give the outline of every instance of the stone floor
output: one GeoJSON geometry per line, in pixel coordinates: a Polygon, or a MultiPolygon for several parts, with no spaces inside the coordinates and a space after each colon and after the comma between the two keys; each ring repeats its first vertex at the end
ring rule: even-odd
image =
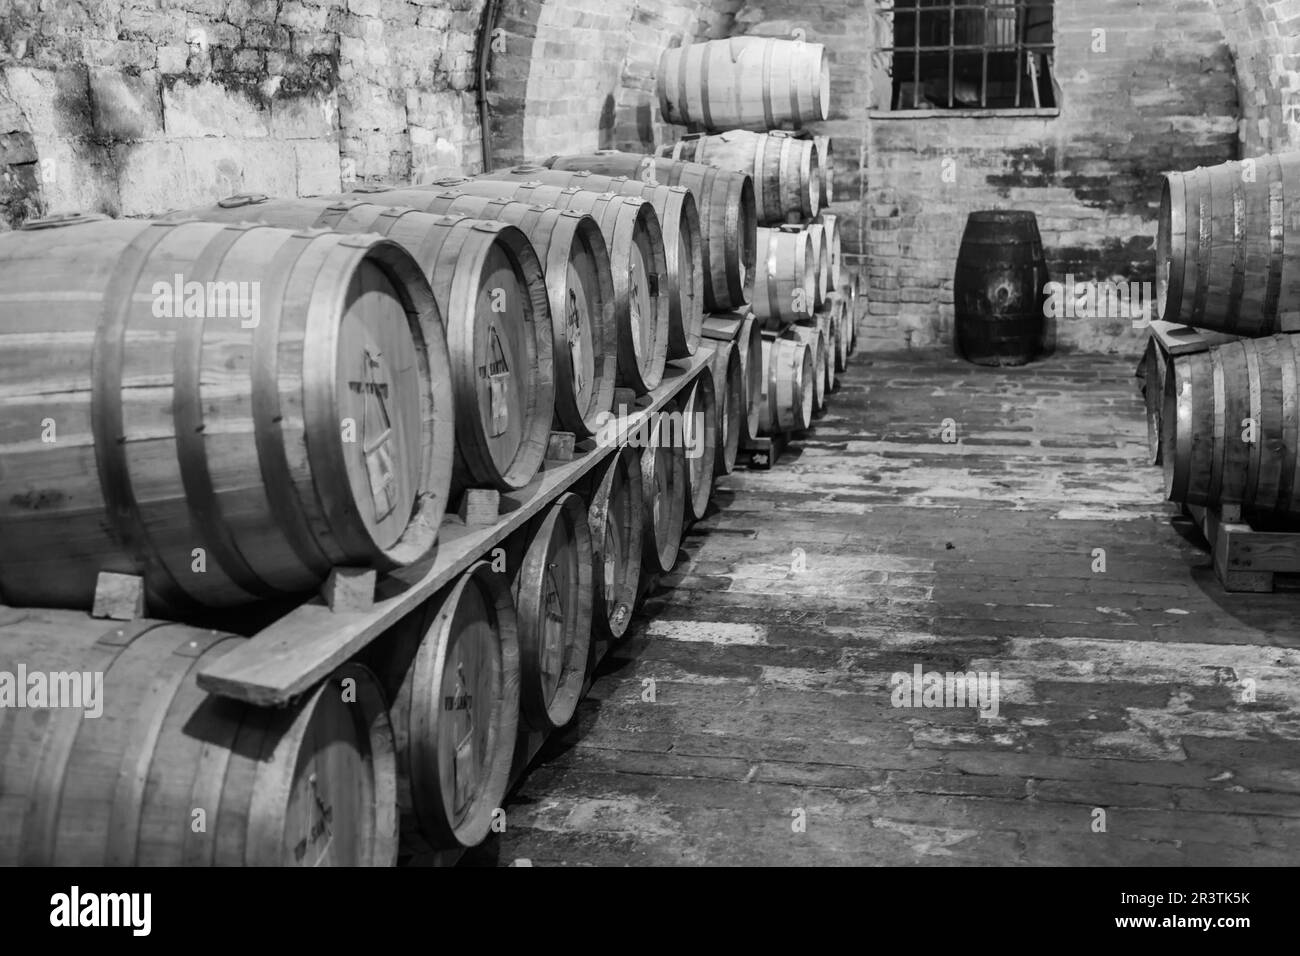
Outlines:
{"type": "Polygon", "coordinates": [[[507,830],[465,858],[468,864],[503,865],[524,857],[539,865],[630,864],[1295,864],[1300,861],[1300,588],[1271,595],[1226,595],[1213,576],[1202,540],[1161,498],[1159,470],[1145,465],[1145,426],[1129,360],[1065,355],[1022,370],[979,369],[939,355],[872,357],[859,352],[824,418],[769,472],[740,470],[720,483],[710,515],[687,535],[677,570],[649,601],[628,642],[607,658],[575,724],[552,739],[507,804],[507,830]],[[973,708],[892,707],[891,674],[921,671],[997,673],[999,716],[981,718],[973,708]],[[942,441],[945,418],[956,425],[956,444],[942,441]]]}

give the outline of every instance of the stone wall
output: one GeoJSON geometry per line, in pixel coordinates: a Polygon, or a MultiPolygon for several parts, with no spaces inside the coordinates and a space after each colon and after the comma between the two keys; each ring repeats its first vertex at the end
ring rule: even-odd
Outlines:
{"type": "Polygon", "coordinates": [[[499,26],[499,52],[494,53],[489,88],[493,163],[505,166],[558,153],[610,148],[646,152],[675,135],[659,118],[654,75],[661,52],[671,45],[730,35],[737,0],[536,0],[505,0],[499,26]]]}
{"type": "MultiPolygon", "coordinates": [[[[953,321],[952,278],[966,214],[980,208],[1017,208],[1036,212],[1053,279],[1151,281],[1154,277],[1154,241],[1162,172],[1222,162],[1236,157],[1239,113],[1237,76],[1218,13],[1209,2],[1152,3],[1139,0],[1057,0],[1055,7],[1055,74],[1059,87],[1059,115],[1047,117],[906,118],[870,111],[867,182],[869,309],[868,347],[891,349],[951,345],[953,321]]],[[[1144,333],[1125,318],[1061,320],[1054,332],[1057,347],[1104,351],[1137,351],[1144,333]]],[[[873,74],[871,107],[887,106],[890,80],[881,68],[873,74]]],[[[877,17],[876,29],[887,32],[890,24],[877,17]]]]}
{"type": "Polygon", "coordinates": [[[1242,156],[1250,156],[1300,147],[1300,3],[1295,0],[1215,0],[1234,59],[1240,95],[1242,156]]]}
{"type": "Polygon", "coordinates": [[[0,201],[8,226],[35,212],[96,211],[119,215],[149,215],[243,191],[296,195],[336,191],[349,180],[406,181],[434,168],[474,168],[480,154],[473,51],[484,0],[128,0],[118,3],[12,1],[0,13],[0,201]]]}

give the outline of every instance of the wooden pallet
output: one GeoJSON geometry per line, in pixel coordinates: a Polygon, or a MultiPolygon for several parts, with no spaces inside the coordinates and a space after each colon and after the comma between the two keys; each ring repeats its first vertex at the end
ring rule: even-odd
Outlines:
{"type": "Polygon", "coordinates": [[[1256,531],[1242,519],[1240,505],[1222,505],[1218,509],[1192,505],[1187,505],[1186,510],[1201,531],[1211,548],[1215,573],[1226,592],[1268,593],[1274,591],[1274,576],[1279,573],[1300,573],[1300,533],[1256,531]]]}
{"type": "Polygon", "coordinates": [[[448,515],[443,521],[434,552],[419,563],[379,577],[373,603],[359,607],[347,603],[331,609],[321,595],[304,603],[201,671],[197,683],[208,692],[262,706],[280,706],[303,694],[446,585],[573,486],[626,441],[648,415],[655,413],[710,366],[713,349],[701,346],[693,357],[668,363],[662,384],[641,401],[621,425],[617,442],[602,446],[590,439],[576,447],[571,461],[550,461],[524,490],[499,496],[499,520],[484,526],[467,525],[461,515],[448,515]]]}

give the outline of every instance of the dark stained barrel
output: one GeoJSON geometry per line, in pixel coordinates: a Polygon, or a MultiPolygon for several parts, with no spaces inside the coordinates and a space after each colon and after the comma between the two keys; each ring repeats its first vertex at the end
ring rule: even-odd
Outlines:
{"type": "Polygon", "coordinates": [[[968,218],[957,261],[954,285],[955,329],[958,352],[972,363],[989,366],[1015,366],[1029,363],[1041,353],[1045,324],[1045,286],[1048,279],[1044,251],[1034,213],[1008,210],[973,212],[968,218]]]}

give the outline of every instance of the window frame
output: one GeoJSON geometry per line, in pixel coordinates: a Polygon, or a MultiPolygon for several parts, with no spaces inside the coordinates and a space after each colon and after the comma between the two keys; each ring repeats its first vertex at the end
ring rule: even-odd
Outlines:
{"type": "Polygon", "coordinates": [[[876,16],[887,24],[890,45],[875,49],[872,59],[879,65],[885,59],[884,69],[889,78],[889,106],[869,108],[869,116],[876,119],[961,118],[1052,118],[1060,115],[1060,88],[1055,79],[1056,27],[1056,0],[1009,0],[1005,3],[986,0],[949,0],[922,7],[923,0],[886,0],[876,11],[876,16]],[[986,105],[989,97],[989,58],[991,53],[1009,53],[1012,48],[989,38],[990,13],[999,9],[1015,11],[1016,35],[1012,45],[1016,56],[1016,104],[1012,106],[957,106],[955,97],[957,80],[956,58],[959,53],[981,53],[980,100],[986,105]],[[912,57],[913,104],[923,86],[921,67],[922,54],[945,54],[948,60],[946,74],[949,106],[918,105],[900,108],[893,107],[895,96],[894,66],[900,56],[912,57]],[[1036,102],[1043,76],[1028,65],[1038,62],[1040,55],[1045,61],[1045,80],[1053,90],[1053,106],[1026,105],[1021,101],[1024,94],[1023,74],[1029,73],[1037,79],[1031,87],[1036,102]],[[983,41],[979,43],[958,43],[956,33],[958,13],[983,13],[983,41]],[[1045,7],[1050,11],[1051,35],[1047,42],[1025,40],[1027,12],[1045,7]],[[948,44],[923,43],[922,17],[926,14],[947,13],[948,44]],[[896,46],[895,24],[901,16],[912,16],[914,45],[896,46]]]}

